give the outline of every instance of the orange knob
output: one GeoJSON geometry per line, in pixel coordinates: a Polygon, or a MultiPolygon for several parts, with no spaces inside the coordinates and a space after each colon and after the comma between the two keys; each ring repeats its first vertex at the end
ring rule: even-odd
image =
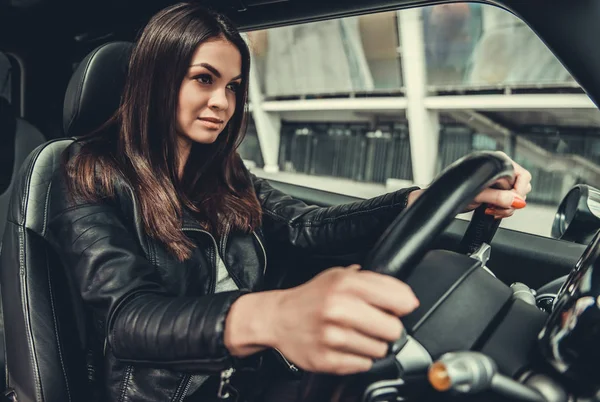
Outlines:
{"type": "Polygon", "coordinates": [[[447,369],[445,364],[441,362],[436,362],[430,366],[428,373],[428,378],[430,383],[436,390],[441,392],[449,390],[451,387],[451,380],[448,374],[447,369]]]}

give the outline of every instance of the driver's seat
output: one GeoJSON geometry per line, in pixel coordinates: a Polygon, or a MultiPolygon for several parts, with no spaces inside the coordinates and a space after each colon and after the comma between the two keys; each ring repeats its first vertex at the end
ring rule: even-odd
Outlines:
{"type": "MultiPolygon", "coordinates": [[[[8,383],[13,400],[24,402],[34,401],[55,402],[103,400],[99,390],[94,383],[103,373],[88,344],[86,330],[88,326],[79,294],[73,291],[61,262],[45,240],[50,179],[61,164],[61,153],[73,142],[72,138],[51,141],[36,148],[24,162],[13,190],[0,260],[1,281],[4,316],[8,383]]],[[[132,45],[123,41],[100,46],[82,61],[70,82],[65,95],[64,124],[65,135],[71,137],[87,133],[98,127],[111,116],[118,107],[132,45]]]]}

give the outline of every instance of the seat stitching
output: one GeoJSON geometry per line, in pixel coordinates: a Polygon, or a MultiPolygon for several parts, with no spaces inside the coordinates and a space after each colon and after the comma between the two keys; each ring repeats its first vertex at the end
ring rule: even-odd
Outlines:
{"type": "Polygon", "coordinates": [[[42,231],[42,237],[44,237],[46,233],[47,221],[48,212],[49,206],[49,196],[52,185],[52,181],[50,181],[50,182],[47,189],[45,203],[44,213],[44,217],[42,231]]]}
{"type": "MultiPolygon", "coordinates": [[[[72,400],[66,371],[63,357],[62,348],[60,342],[58,327],[58,322],[55,311],[54,299],[54,295],[52,289],[52,284],[50,274],[50,269],[47,263],[48,281],[50,296],[51,307],[53,318],[54,328],[56,340],[61,366],[65,380],[65,385],[67,390],[68,400],[70,401],[72,400]]],[[[48,262],[47,257],[46,260],[48,262]]]]}
{"type": "Polygon", "coordinates": [[[41,382],[38,362],[34,351],[36,347],[31,330],[31,325],[28,299],[29,289],[26,276],[25,261],[25,244],[26,242],[25,231],[27,216],[27,205],[29,201],[29,197],[31,182],[31,176],[35,165],[42,151],[46,147],[41,147],[37,153],[33,158],[35,160],[31,164],[25,177],[27,184],[24,193],[25,193],[21,200],[21,212],[23,216],[22,223],[17,225],[19,232],[19,245],[20,249],[19,258],[19,274],[22,288],[21,301],[24,311],[25,325],[27,334],[27,341],[29,345],[28,350],[34,372],[34,380],[37,393],[42,401],[44,400],[41,386],[41,382]]]}
{"type": "Polygon", "coordinates": [[[28,350],[34,372],[34,380],[37,393],[42,401],[44,400],[41,386],[41,382],[39,368],[36,356],[34,351],[36,347],[32,334],[28,300],[29,289],[25,274],[26,273],[25,266],[25,243],[24,226],[19,225],[18,229],[20,233],[19,239],[20,253],[20,267],[19,265],[21,286],[23,290],[21,297],[21,301],[24,311],[27,341],[29,345],[28,350]]]}
{"type": "Polygon", "coordinates": [[[34,373],[34,380],[37,394],[43,402],[44,400],[39,368],[39,365],[34,351],[36,348],[31,329],[31,321],[28,302],[29,288],[26,278],[25,259],[25,247],[26,239],[25,232],[27,217],[27,207],[29,200],[29,195],[31,188],[31,178],[33,170],[41,153],[48,146],[56,142],[64,141],[64,139],[59,140],[54,140],[47,143],[38,149],[37,153],[33,156],[27,174],[23,177],[27,185],[24,190],[24,194],[20,201],[22,219],[22,223],[16,223],[19,234],[19,245],[20,249],[19,256],[19,273],[22,291],[21,296],[21,300],[25,322],[27,342],[29,346],[28,351],[34,373]]]}

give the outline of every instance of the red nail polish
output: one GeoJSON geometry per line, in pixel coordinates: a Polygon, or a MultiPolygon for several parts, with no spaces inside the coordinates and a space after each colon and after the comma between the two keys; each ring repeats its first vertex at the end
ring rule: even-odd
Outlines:
{"type": "Polygon", "coordinates": [[[486,207],[485,214],[489,215],[494,216],[496,215],[496,211],[492,208],[487,208],[486,207]]]}
{"type": "Polygon", "coordinates": [[[520,209],[524,208],[527,204],[526,204],[525,200],[524,200],[517,196],[515,196],[513,201],[511,205],[511,207],[516,209],[520,209]]]}

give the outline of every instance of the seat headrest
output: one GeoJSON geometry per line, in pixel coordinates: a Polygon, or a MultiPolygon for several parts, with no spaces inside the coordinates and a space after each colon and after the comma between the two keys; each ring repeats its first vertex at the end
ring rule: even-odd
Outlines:
{"type": "Polygon", "coordinates": [[[87,134],[98,128],[110,118],[118,109],[127,73],[129,60],[133,46],[131,42],[114,42],[101,45],[84,58],[74,73],[68,85],[64,100],[63,117],[64,136],[79,136],[87,134]]]}

